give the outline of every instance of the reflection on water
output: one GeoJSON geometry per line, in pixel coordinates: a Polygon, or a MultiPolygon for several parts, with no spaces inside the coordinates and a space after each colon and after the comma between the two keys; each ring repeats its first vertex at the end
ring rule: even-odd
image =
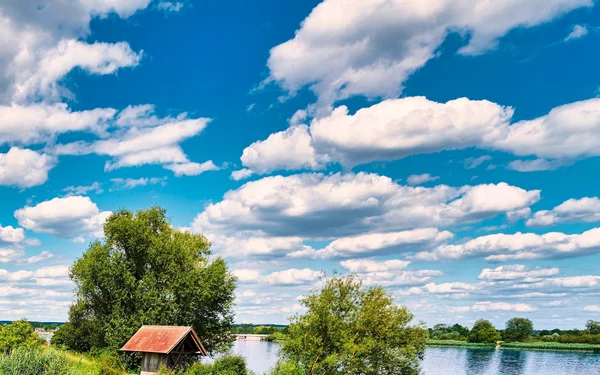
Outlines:
{"type": "MultiPolygon", "coordinates": [[[[600,375],[600,355],[587,353],[519,351],[513,350],[465,349],[451,348],[428,348],[422,366],[424,375],[600,375]]],[[[255,341],[238,341],[234,343],[233,352],[246,358],[249,368],[258,375],[263,374],[276,363],[280,344],[275,343],[255,341]]]]}

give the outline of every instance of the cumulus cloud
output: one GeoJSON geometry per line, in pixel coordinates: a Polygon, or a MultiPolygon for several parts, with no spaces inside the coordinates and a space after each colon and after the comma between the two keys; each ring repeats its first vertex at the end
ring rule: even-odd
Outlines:
{"type": "Polygon", "coordinates": [[[270,274],[265,278],[266,283],[271,285],[286,286],[309,284],[317,281],[322,274],[322,272],[309,269],[309,268],[300,269],[296,269],[292,268],[287,270],[277,271],[270,274]]]}
{"type": "Polygon", "coordinates": [[[0,185],[9,186],[15,186],[25,188],[40,185],[46,182],[48,178],[48,172],[56,165],[56,159],[51,155],[37,152],[32,150],[15,147],[11,147],[7,153],[0,153],[0,185]]]}
{"type": "Polygon", "coordinates": [[[407,179],[407,183],[410,185],[419,185],[428,182],[436,181],[440,178],[436,176],[432,176],[429,174],[422,174],[418,175],[410,175],[407,179]]]}
{"type": "Polygon", "coordinates": [[[406,268],[410,263],[409,261],[397,260],[397,259],[382,261],[377,261],[370,259],[351,259],[340,262],[340,265],[346,269],[351,272],[385,272],[395,270],[401,270],[406,268]]]}
{"type": "MultiPolygon", "coordinates": [[[[552,170],[569,165],[578,159],[600,155],[600,97],[559,106],[551,110],[547,115],[531,120],[525,120],[510,124],[514,109],[484,100],[478,101],[462,98],[443,103],[434,102],[422,97],[409,97],[398,99],[390,99],[359,110],[352,115],[345,106],[336,107],[330,115],[313,119],[309,127],[304,125],[273,134],[267,140],[255,142],[243,151],[242,164],[256,173],[268,173],[282,169],[321,169],[329,163],[339,163],[346,167],[377,161],[396,160],[412,155],[473,147],[508,152],[521,157],[535,156],[535,159],[515,160],[508,164],[509,169],[524,172],[552,170]],[[284,160],[280,159],[281,150],[293,150],[284,160]]],[[[477,165],[488,158],[484,156],[479,158],[465,161],[466,168],[477,165]]]]}
{"type": "Polygon", "coordinates": [[[338,238],[325,247],[321,249],[306,248],[290,253],[290,257],[306,257],[320,259],[332,258],[339,257],[340,258],[364,255],[369,256],[387,254],[412,252],[433,246],[438,243],[451,239],[454,236],[449,231],[440,231],[435,228],[422,228],[398,232],[378,233],[372,233],[354,236],[338,238]]]}
{"type": "Polygon", "coordinates": [[[446,245],[440,245],[435,250],[427,252],[419,252],[414,259],[427,260],[460,259],[478,257],[485,257],[486,261],[501,262],[516,260],[551,259],[561,259],[596,254],[600,252],[600,228],[595,228],[579,234],[566,234],[558,232],[552,232],[540,235],[535,233],[495,234],[475,238],[462,244],[446,245]]]}
{"type": "Polygon", "coordinates": [[[339,174],[330,175],[316,174],[304,174],[288,176],[274,176],[246,183],[238,189],[227,192],[221,202],[210,204],[194,220],[192,227],[196,232],[234,234],[243,231],[260,231],[269,236],[302,236],[322,238],[332,238],[342,236],[352,236],[369,232],[426,227],[433,225],[440,226],[485,219],[514,210],[525,208],[539,200],[540,191],[527,191],[504,183],[453,188],[443,185],[430,188],[401,186],[384,176],[369,173],[339,174]]]}
{"type": "Polygon", "coordinates": [[[63,198],[56,198],[42,202],[34,206],[29,206],[16,210],[14,214],[21,226],[29,230],[40,233],[48,233],[60,238],[73,238],[81,234],[90,235],[97,237],[103,237],[103,225],[105,221],[112,212],[108,211],[100,211],[95,203],[93,203],[89,197],[77,196],[72,196],[63,198]]]}
{"type": "Polygon", "coordinates": [[[25,241],[25,234],[23,228],[15,228],[11,226],[6,226],[2,227],[0,224],[0,245],[15,244],[21,243],[21,242],[25,241]]]}
{"type": "Polygon", "coordinates": [[[245,179],[253,175],[253,171],[249,169],[246,168],[238,170],[234,171],[233,170],[230,176],[233,180],[237,181],[245,179]]]}
{"type": "Polygon", "coordinates": [[[550,226],[561,223],[586,222],[595,222],[600,221],[600,200],[596,197],[586,197],[579,199],[570,199],[564,202],[550,210],[544,210],[536,212],[533,217],[526,221],[526,225],[533,227],[543,227],[550,226]]]}
{"type": "Polygon", "coordinates": [[[576,8],[593,6],[593,0],[550,0],[505,1],[500,5],[494,2],[454,1],[427,3],[418,0],[361,1],[325,0],[315,7],[296,32],[293,39],[272,48],[268,62],[270,73],[268,81],[275,81],[292,94],[307,85],[317,95],[321,106],[327,106],[338,100],[355,95],[363,95],[369,97],[396,97],[401,93],[403,81],[432,58],[449,33],[457,31],[469,35],[468,43],[459,51],[464,54],[479,54],[495,47],[498,39],[515,27],[531,27],[551,20],[576,8]]]}

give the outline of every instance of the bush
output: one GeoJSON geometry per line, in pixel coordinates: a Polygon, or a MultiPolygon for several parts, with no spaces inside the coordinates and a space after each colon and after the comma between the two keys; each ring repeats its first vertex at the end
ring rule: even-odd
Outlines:
{"type": "Polygon", "coordinates": [[[302,371],[291,361],[279,361],[274,368],[269,371],[267,375],[303,375],[302,371]]]}
{"type": "Polygon", "coordinates": [[[470,333],[468,339],[469,342],[478,343],[494,343],[500,340],[500,335],[491,322],[482,319],[477,321],[470,333]]]}
{"type": "Polygon", "coordinates": [[[45,343],[45,340],[40,337],[36,334],[32,325],[28,322],[24,320],[20,320],[7,325],[0,325],[0,352],[7,353],[17,348],[30,348],[39,346],[45,343]]]}
{"type": "Polygon", "coordinates": [[[225,356],[215,360],[212,364],[197,363],[190,367],[184,374],[187,375],[240,375],[251,374],[247,369],[244,358],[240,356],[225,356]]]}
{"type": "Polygon", "coordinates": [[[125,367],[119,357],[113,353],[105,352],[100,354],[98,364],[98,370],[95,375],[121,375],[125,374],[125,367]]]}
{"type": "Polygon", "coordinates": [[[0,373],[4,375],[67,375],[72,374],[72,370],[69,361],[63,353],[52,350],[43,350],[40,348],[18,348],[12,351],[10,355],[6,354],[0,356],[0,373]]]}

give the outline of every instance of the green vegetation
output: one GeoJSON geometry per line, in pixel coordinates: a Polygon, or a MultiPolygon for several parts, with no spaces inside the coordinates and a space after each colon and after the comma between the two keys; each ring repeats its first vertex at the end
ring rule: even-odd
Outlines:
{"type": "Polygon", "coordinates": [[[506,324],[506,328],[502,333],[502,337],[504,341],[514,342],[518,342],[523,341],[532,335],[533,331],[533,324],[530,319],[522,318],[514,318],[509,320],[506,324]]]}
{"type": "Polygon", "coordinates": [[[505,349],[533,350],[561,351],[577,351],[596,352],[600,352],[600,345],[571,343],[569,344],[554,342],[513,342],[511,343],[502,343],[501,347],[505,349]]]}
{"type": "Polygon", "coordinates": [[[72,267],[71,277],[77,288],[77,300],[70,309],[69,323],[60,327],[53,343],[82,352],[97,348],[119,349],[142,325],[180,325],[193,326],[210,353],[225,350],[233,339],[233,310],[235,279],[228,270],[225,261],[220,258],[210,258],[209,243],[204,236],[177,230],[170,225],[163,209],[154,207],[134,214],[126,210],[120,210],[109,217],[104,226],[105,242],[94,241],[72,267]]]}
{"type": "Polygon", "coordinates": [[[365,374],[385,374],[406,375],[419,374],[420,359],[424,353],[427,332],[423,327],[410,325],[413,315],[404,307],[394,306],[392,297],[381,287],[364,288],[355,276],[329,278],[320,292],[314,293],[303,299],[302,303],[307,309],[306,313],[292,318],[287,339],[283,343],[280,353],[282,362],[278,375],[284,373],[317,374],[331,374],[340,373],[341,368],[346,375],[365,374]]]}
{"type": "Polygon", "coordinates": [[[494,343],[477,343],[458,340],[435,340],[431,339],[426,342],[428,346],[445,347],[454,347],[477,348],[494,348],[496,344],[494,343]]]}
{"type": "Polygon", "coordinates": [[[287,333],[287,325],[263,325],[245,324],[235,325],[234,333],[239,334],[264,334],[268,335],[273,334],[279,332],[283,333],[287,333]]]}
{"type": "Polygon", "coordinates": [[[247,368],[243,357],[239,356],[225,356],[216,360],[212,363],[208,364],[197,362],[184,371],[174,370],[170,370],[162,367],[158,374],[161,375],[253,375],[247,368]]]}
{"type": "Polygon", "coordinates": [[[45,341],[36,334],[32,325],[23,319],[19,321],[16,321],[11,324],[3,325],[0,326],[0,352],[7,353],[15,349],[26,348],[30,348],[38,346],[45,342],[45,341]]]}
{"type": "Polygon", "coordinates": [[[9,354],[3,354],[0,358],[0,374],[5,375],[68,375],[73,374],[73,370],[65,354],[54,350],[44,350],[40,347],[30,348],[20,347],[15,349],[9,354]]]}
{"type": "Polygon", "coordinates": [[[500,335],[491,322],[487,320],[479,319],[474,325],[469,334],[468,338],[468,342],[475,343],[495,343],[500,340],[500,335]]]}
{"type": "Polygon", "coordinates": [[[455,324],[450,326],[443,324],[437,324],[431,329],[429,329],[429,338],[436,340],[455,340],[466,341],[470,331],[469,328],[463,326],[459,324],[455,324]]]}

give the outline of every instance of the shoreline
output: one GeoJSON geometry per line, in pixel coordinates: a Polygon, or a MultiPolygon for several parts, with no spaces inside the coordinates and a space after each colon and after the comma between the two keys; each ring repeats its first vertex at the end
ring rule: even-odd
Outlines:
{"type": "Polygon", "coordinates": [[[465,341],[445,340],[427,340],[426,347],[443,348],[479,349],[508,350],[537,351],[564,352],[574,352],[585,353],[600,354],[600,345],[586,344],[568,344],[543,342],[517,343],[470,343],[465,341]]]}

